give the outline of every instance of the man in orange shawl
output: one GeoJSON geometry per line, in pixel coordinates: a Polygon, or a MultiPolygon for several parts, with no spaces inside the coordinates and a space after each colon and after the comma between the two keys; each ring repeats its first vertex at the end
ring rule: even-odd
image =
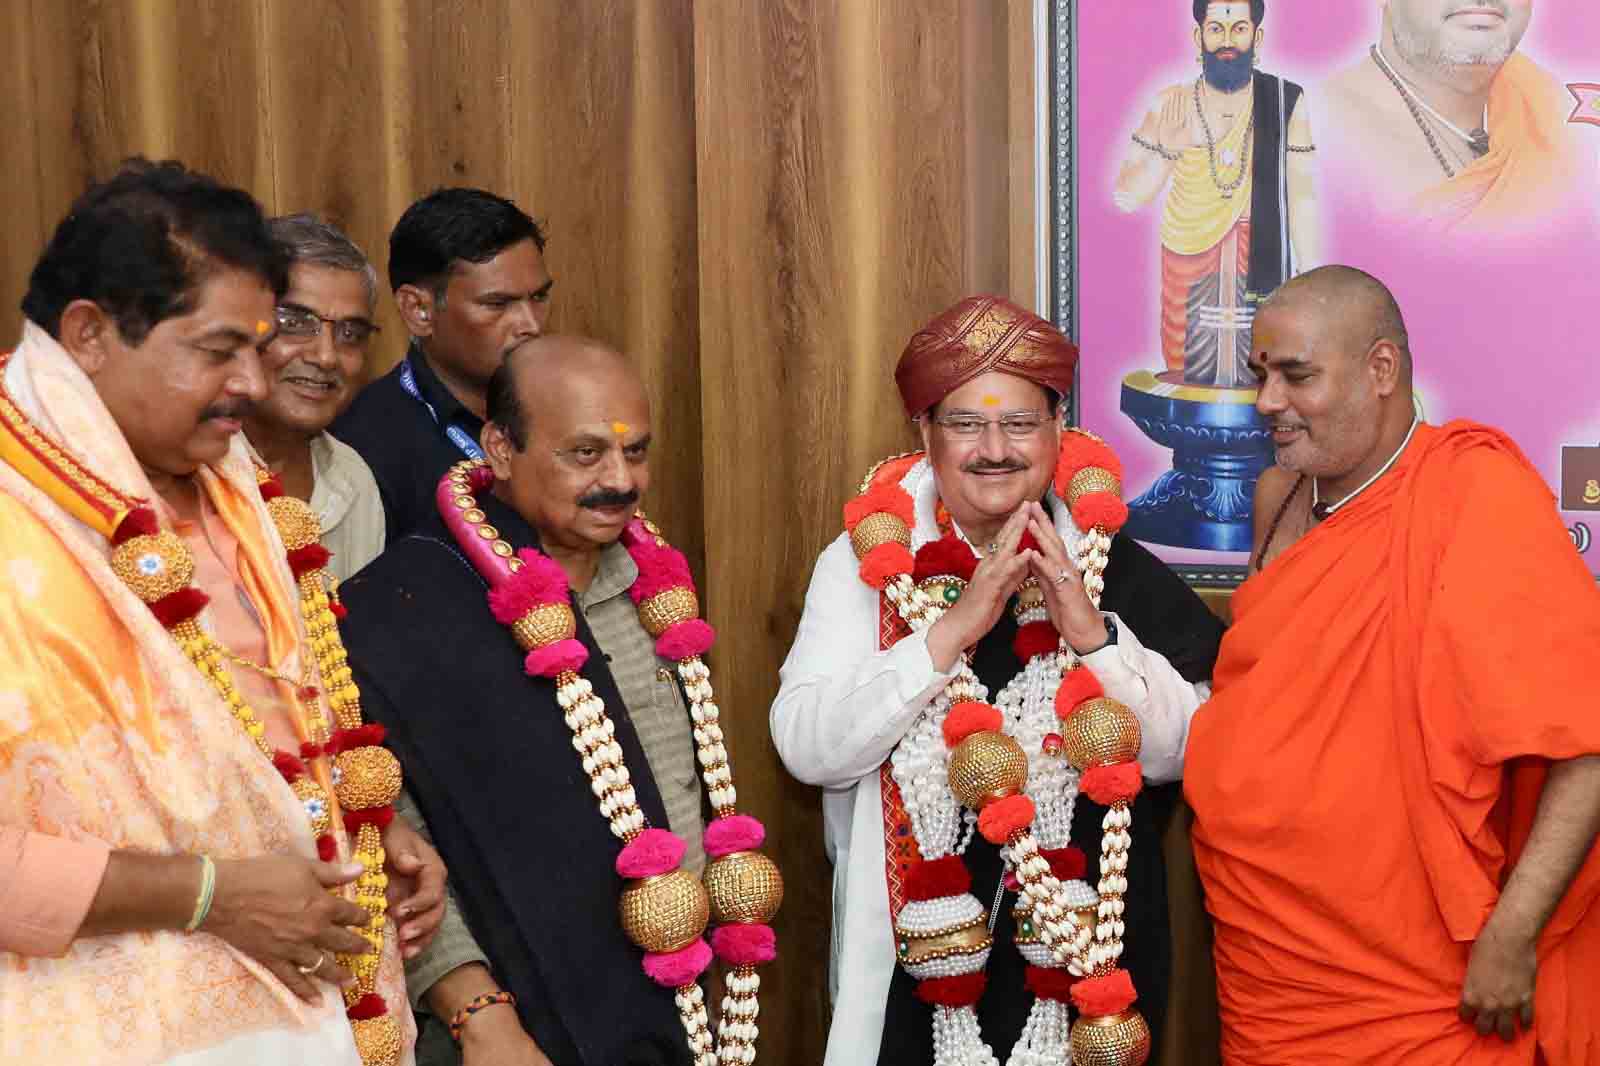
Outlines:
{"type": "Polygon", "coordinates": [[[1330,165],[1351,170],[1356,181],[1385,211],[1462,232],[1504,232],[1534,220],[1559,218],[1581,196],[1585,164],[1567,121],[1571,100],[1559,81],[1517,49],[1531,20],[1533,0],[1385,0],[1380,38],[1356,64],[1329,79],[1324,88],[1330,165]]]}
{"type": "Polygon", "coordinates": [[[1257,315],[1252,363],[1261,384],[1257,408],[1270,420],[1279,463],[1257,483],[1255,572],[1236,594],[1210,700],[1192,719],[1184,787],[1195,814],[1194,849],[1214,927],[1225,1061],[1253,1065],[1395,1061],[1407,1066],[1600,1062],[1594,979],[1600,971],[1600,858],[1593,845],[1600,816],[1600,718],[1587,698],[1600,631],[1600,595],[1558,520],[1549,491],[1508,437],[1479,424],[1417,425],[1411,402],[1410,353],[1400,311],[1379,281],[1347,267],[1325,267],[1288,283],[1257,315]]]}
{"type": "Polygon", "coordinates": [[[324,651],[335,646],[310,510],[269,497],[240,433],[240,419],[265,393],[258,348],[270,338],[286,266],[255,201],[174,163],[135,163],[78,199],[32,271],[22,343],[0,358],[0,907],[0,1062],[199,1066],[406,1066],[414,1037],[391,915],[383,915],[383,852],[355,842],[379,837],[391,858],[426,848],[386,805],[400,785],[370,731],[350,725],[353,690],[324,651]],[[275,516],[305,516],[298,527],[275,516]]]}

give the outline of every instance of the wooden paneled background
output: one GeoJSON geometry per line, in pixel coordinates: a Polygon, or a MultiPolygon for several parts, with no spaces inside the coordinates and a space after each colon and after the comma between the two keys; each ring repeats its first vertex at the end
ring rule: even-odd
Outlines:
{"type": "MultiPolygon", "coordinates": [[[[440,184],[477,184],[511,197],[545,223],[555,287],[554,327],[611,341],[644,366],[655,410],[657,457],[648,507],[695,562],[720,639],[715,659],[742,801],[766,823],[789,890],[778,924],[782,957],[763,982],[763,1062],[810,1066],[822,1061],[830,893],[817,793],[785,775],[768,740],[767,712],[816,553],[838,532],[840,504],[869,464],[911,442],[890,375],[901,346],[920,323],[964,294],[994,290],[1033,303],[1033,5],[1020,0],[0,0],[0,97],[10,102],[6,211],[0,218],[0,338],[16,336],[18,303],[36,253],[75,195],[130,153],[176,158],[250,190],[272,211],[317,210],[348,229],[384,272],[387,230],[409,202],[440,184]]],[[[1208,956],[1187,928],[1167,1062],[1215,1061],[1208,956]]],[[[385,295],[374,374],[401,355],[404,334],[385,295]]]]}

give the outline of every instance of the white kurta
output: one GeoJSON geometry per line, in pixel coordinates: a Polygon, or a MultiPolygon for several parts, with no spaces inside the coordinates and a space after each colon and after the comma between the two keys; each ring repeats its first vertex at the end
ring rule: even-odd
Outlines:
{"type": "MultiPolygon", "coordinates": [[[[890,982],[896,961],[887,890],[879,768],[925,708],[955,674],[935,670],[922,633],[908,636],[879,652],[879,593],[862,581],[848,535],[840,535],[817,560],[794,644],[780,673],[781,686],[769,716],[775,745],[788,770],[801,781],[822,787],[826,851],[834,865],[830,990],[835,1007],[824,1066],[869,1066],[876,1061],[890,982]]],[[[1179,779],[1190,717],[1209,692],[1209,686],[1188,683],[1161,654],[1146,649],[1118,618],[1118,642],[1083,658],[1109,695],[1131,707],[1143,729],[1142,765],[1147,779],[1157,784],[1179,779]]],[[[940,536],[935,517],[937,496],[931,469],[925,460],[911,469],[901,483],[915,503],[912,551],[940,536]]],[[[1046,500],[1058,531],[1071,550],[1081,538],[1066,509],[1052,494],[1046,500]]]]}

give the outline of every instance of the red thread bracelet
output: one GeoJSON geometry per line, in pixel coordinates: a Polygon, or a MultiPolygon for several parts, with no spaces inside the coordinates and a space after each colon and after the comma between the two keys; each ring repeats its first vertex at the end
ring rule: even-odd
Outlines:
{"type": "Polygon", "coordinates": [[[476,1013],[492,1005],[503,1004],[515,1007],[515,997],[505,990],[476,996],[450,1018],[448,1027],[451,1037],[458,1044],[460,1043],[462,1030],[467,1021],[476,1013]]]}

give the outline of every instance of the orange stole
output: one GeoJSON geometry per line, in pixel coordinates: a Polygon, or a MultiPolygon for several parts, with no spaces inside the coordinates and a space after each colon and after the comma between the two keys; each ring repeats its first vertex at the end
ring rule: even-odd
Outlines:
{"type": "Polygon", "coordinates": [[[1589,976],[1600,971],[1600,858],[1592,853],[1541,940],[1535,1031],[1512,1044],[1481,1038],[1456,1013],[1472,941],[1491,911],[1508,868],[1508,845],[1525,841],[1541,779],[1538,761],[1600,752],[1600,719],[1582,697],[1600,632],[1600,592],[1573,550],[1542,482],[1507,438],[1486,427],[1456,422],[1444,428],[1423,427],[1395,470],[1241,586],[1214,677],[1215,695],[1193,719],[1184,788],[1196,815],[1193,845],[1216,929],[1215,954],[1227,1062],[1242,1064],[1397,1061],[1412,1064],[1532,1063],[1540,1050],[1554,1064],[1600,1061],[1589,976]]]}
{"type": "Polygon", "coordinates": [[[1421,213],[1448,226],[1502,226],[1508,222],[1558,209],[1573,195],[1582,163],[1566,123],[1567,96],[1559,82],[1526,57],[1516,53],[1504,64],[1491,89],[1487,110],[1492,143],[1489,153],[1447,181],[1423,193],[1417,201],[1421,213]]]}

